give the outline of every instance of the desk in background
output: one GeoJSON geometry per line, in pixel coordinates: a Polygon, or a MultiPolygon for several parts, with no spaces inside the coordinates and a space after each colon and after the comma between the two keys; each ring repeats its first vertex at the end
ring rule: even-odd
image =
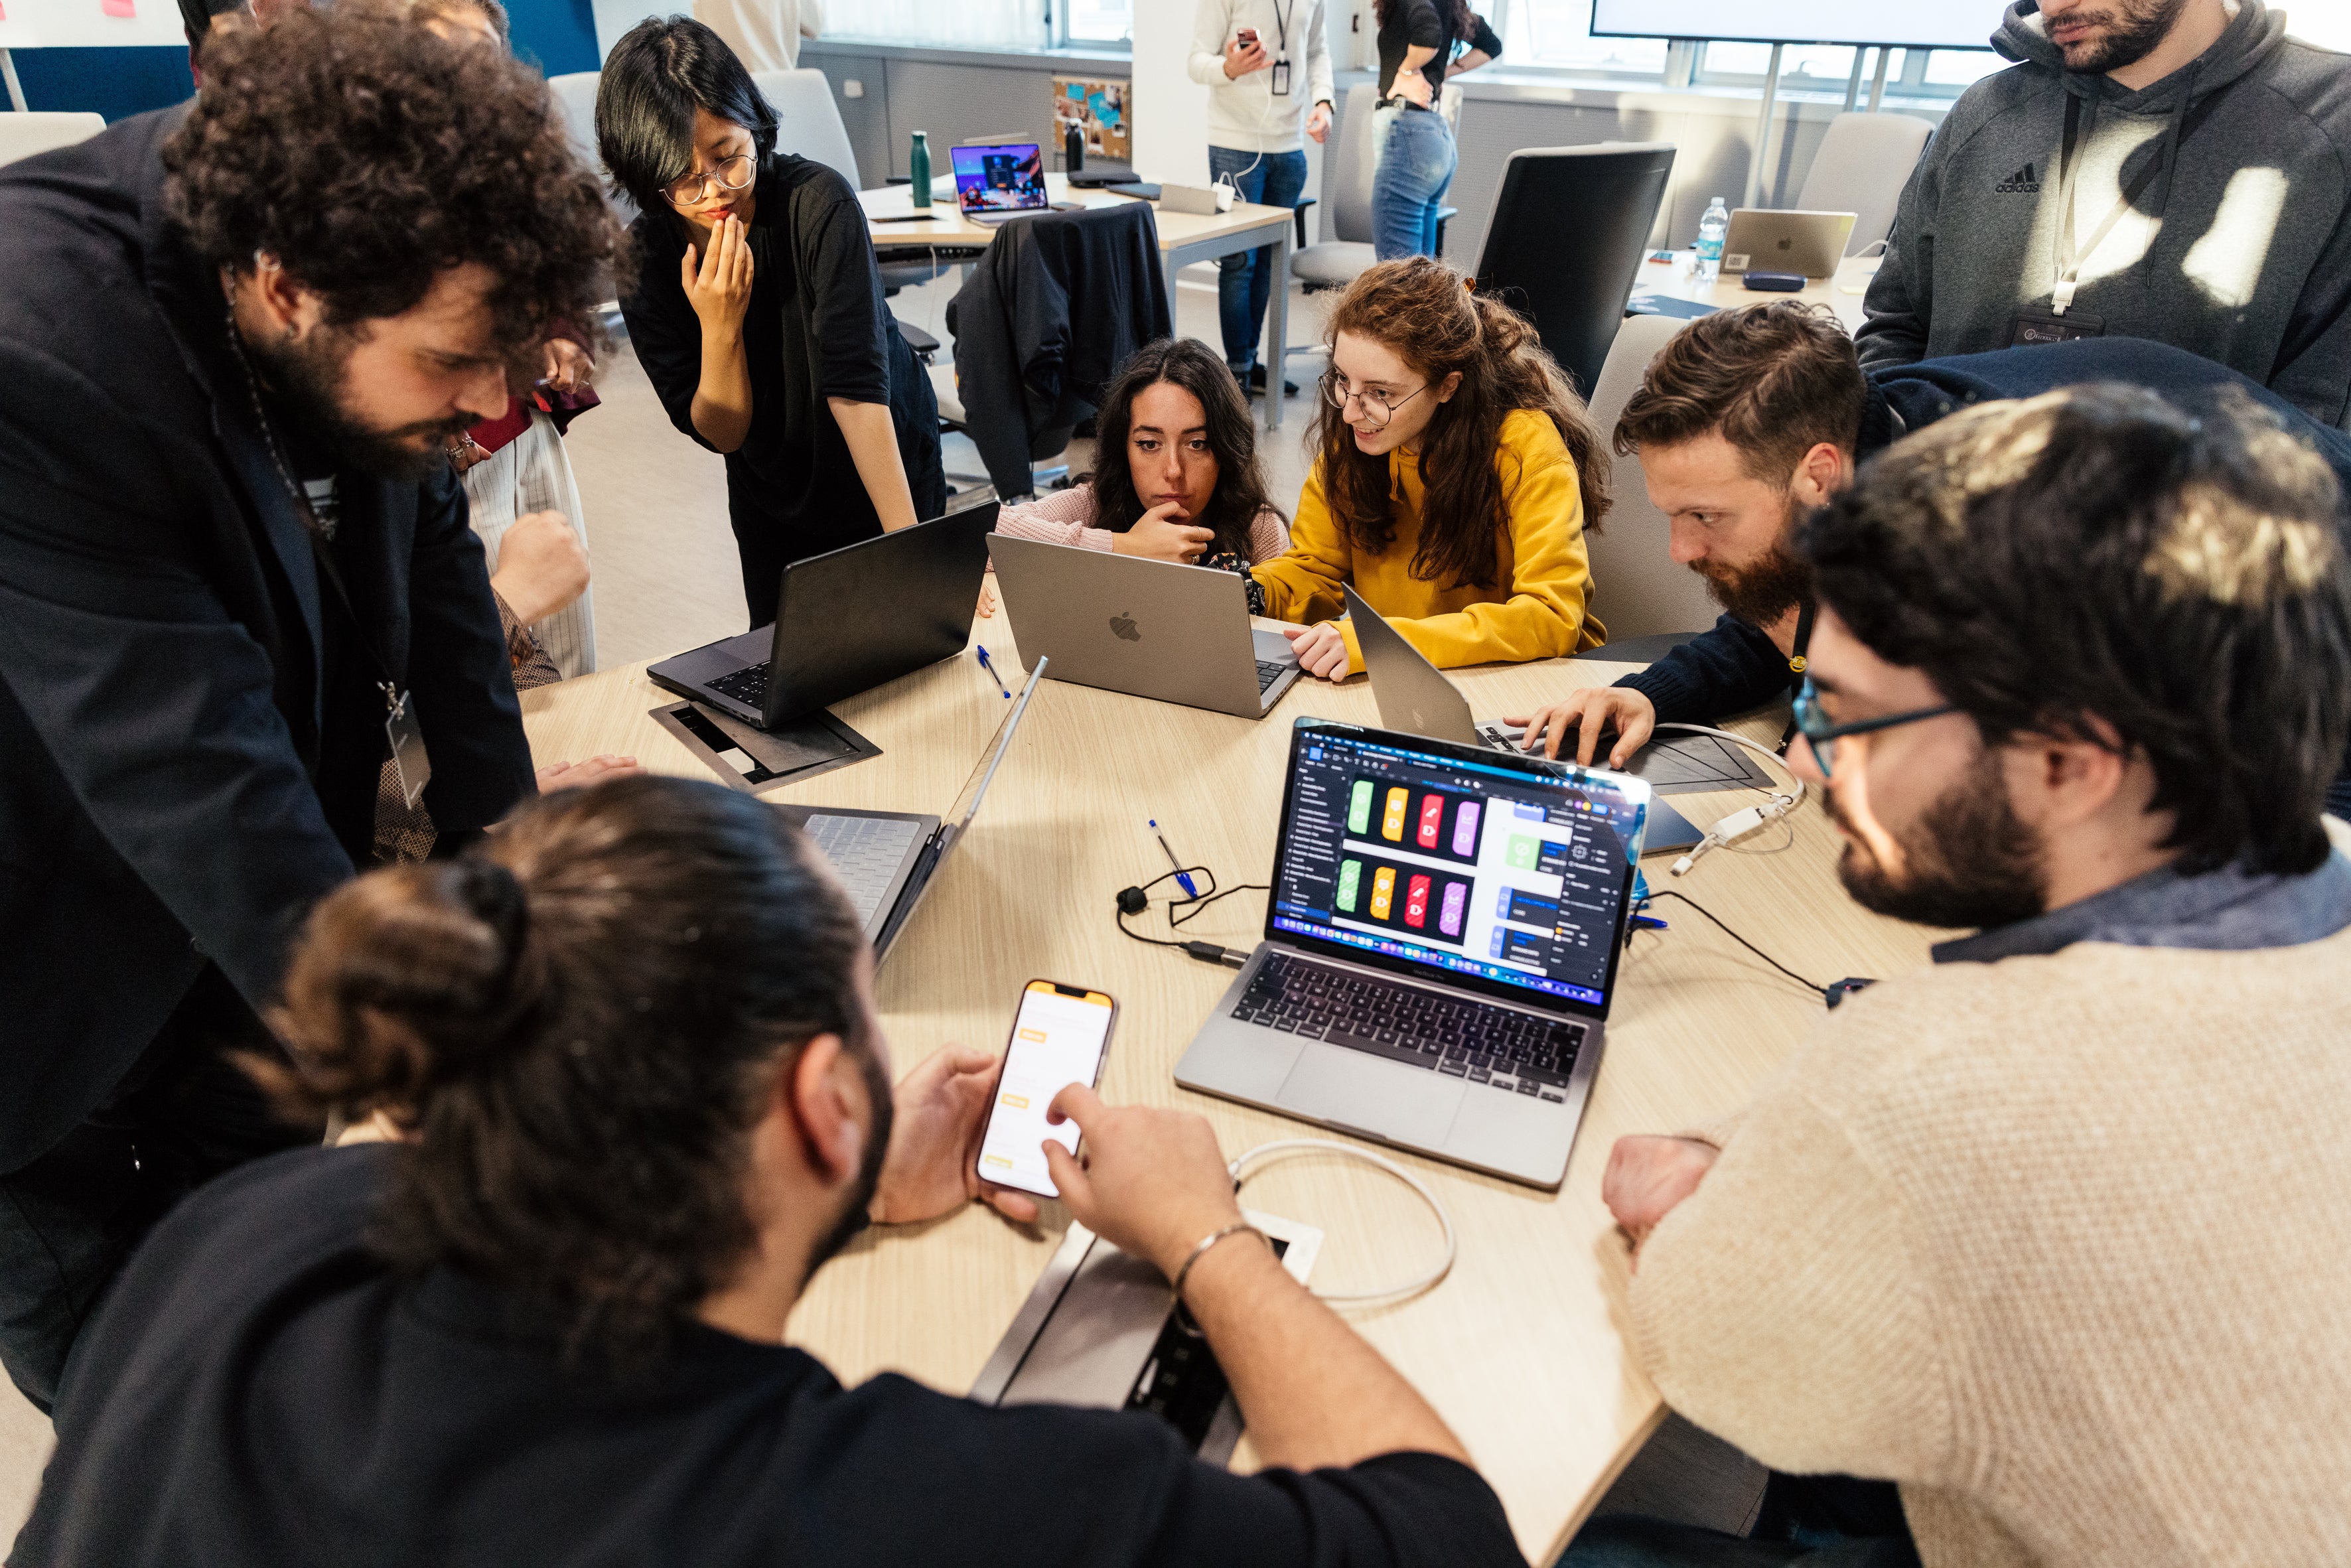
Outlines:
{"type": "MultiPolygon", "coordinates": [[[[1153,204],[1172,317],[1176,295],[1177,273],[1184,267],[1270,246],[1276,246],[1274,278],[1287,280],[1294,216],[1290,209],[1237,203],[1228,213],[1212,214],[1176,214],[1153,204]]],[[[935,195],[930,222],[869,223],[872,244],[884,259],[898,259],[892,252],[937,253],[940,260],[963,264],[984,250],[1002,225],[977,225],[963,219],[952,193],[942,199],[935,195]]],[[[858,193],[869,220],[914,214],[911,187],[893,185],[858,193]]],[[[1070,188],[1064,174],[1047,174],[1048,192],[1051,201],[1072,201],[1088,207],[1113,205],[1135,200],[1100,190],[1070,188]]],[[[1273,288],[1267,330],[1270,343],[1287,343],[1287,288],[1273,288]]],[[[1282,397],[1265,398],[1266,428],[1279,429],[1283,420],[1282,397]]]]}
{"type": "Polygon", "coordinates": [[[1724,273],[1711,285],[1698,284],[1693,275],[1684,273],[1682,260],[1663,262],[1645,258],[1633,288],[1635,303],[1644,294],[1729,309],[1784,298],[1830,305],[1850,334],[1864,323],[1863,297],[1880,263],[1878,257],[1847,257],[1833,279],[1808,279],[1804,290],[1786,294],[1744,288],[1741,274],[1724,273]]]}
{"type": "MultiPolygon", "coordinates": [[[[1669,932],[1639,936],[1625,960],[1604,1059],[1563,1188],[1555,1196],[1391,1150],[1440,1194],[1460,1233],[1460,1257],[1447,1281],[1416,1300],[1346,1316],[1437,1406],[1496,1488],[1531,1561],[1547,1563],[1665,1412],[1623,1334],[1627,1252],[1598,1196],[1606,1155],[1622,1134],[1681,1130],[1733,1110],[1823,1015],[1820,999],[1765,967],[1682,906],[1666,903],[1669,932]]],[[[1111,1102],[1184,1106],[1209,1118],[1228,1157],[1278,1136],[1340,1134],[1177,1089],[1171,1070],[1232,973],[1122,937],[1112,922],[1114,893],[1167,869],[1145,821],[1156,817],[1184,861],[1211,866],[1228,887],[1269,873],[1293,720],[1303,714],[1376,725],[1367,682],[1304,681],[1257,723],[1050,681],[1038,693],[976,825],[879,976],[876,996],[898,1073],[950,1040],[998,1049],[1023,982],[1040,976],[1108,989],[1123,1008],[1102,1091],[1111,1102]]],[[[1053,1204],[1034,1237],[975,1207],[911,1235],[872,1231],[817,1276],[789,1332],[850,1385],[891,1369],[957,1395],[967,1391],[1050,1255],[1067,1217],[1053,1204]]],[[[1780,852],[1718,852],[1679,887],[1782,961],[1815,979],[1890,975],[1925,962],[1928,934],[1862,912],[1834,882],[1835,836],[1816,804],[1806,805],[1780,852]]],[[[952,801],[1008,706],[968,653],[834,707],[883,755],[784,792],[778,799],[936,813],[952,801]]],[[[1248,1202],[1326,1229],[1315,1281],[1327,1289],[1367,1288],[1422,1270],[1440,1245],[1434,1219],[1402,1185],[1351,1163],[1308,1157],[1251,1179],[1248,1202]]],[[[523,693],[527,727],[538,761],[628,752],[656,772],[708,776],[646,713],[671,701],[633,665],[523,693]]],[[[1479,714],[1510,714],[1570,687],[1609,683],[1628,667],[1588,659],[1455,672],[1479,714]]],[[[1248,949],[1262,932],[1263,894],[1241,894],[1206,911],[1186,934],[1248,949]]],[[[1752,796],[1677,796],[1677,806],[1704,825],[1752,796]]],[[[1019,661],[1001,614],[975,629],[1008,674],[1019,661]]],[[[1667,882],[1665,857],[1649,858],[1649,875],[1667,882]]],[[[1158,934],[1157,910],[1136,925],[1158,934]]]]}

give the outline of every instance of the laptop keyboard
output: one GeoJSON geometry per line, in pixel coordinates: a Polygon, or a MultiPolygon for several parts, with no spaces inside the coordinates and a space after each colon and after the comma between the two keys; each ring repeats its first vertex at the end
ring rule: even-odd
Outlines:
{"type": "Polygon", "coordinates": [[[1291,666],[1284,663],[1259,660],[1257,664],[1258,689],[1261,695],[1291,666]]]}
{"type": "Polygon", "coordinates": [[[1277,952],[1267,955],[1231,1015],[1235,1019],[1303,1036],[1517,1093],[1561,1103],[1586,1033],[1585,1027],[1316,964],[1277,952]]]}
{"type": "Polygon", "coordinates": [[[809,818],[804,830],[841,879],[858,911],[861,923],[869,925],[920,824],[912,819],[841,816],[819,813],[809,818]]]}
{"type": "Polygon", "coordinates": [[[764,710],[771,661],[765,661],[705,683],[708,688],[755,710],[764,710]]]}

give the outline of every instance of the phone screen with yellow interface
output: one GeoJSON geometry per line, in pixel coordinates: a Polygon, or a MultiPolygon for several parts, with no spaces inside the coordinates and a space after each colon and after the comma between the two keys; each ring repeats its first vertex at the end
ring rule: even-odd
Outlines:
{"type": "Polygon", "coordinates": [[[1059,1196],[1049,1172],[1042,1145],[1049,1137],[1075,1154],[1081,1133],[1073,1122],[1050,1125],[1045,1115],[1056,1094],[1071,1083],[1097,1085],[1115,1010],[1113,1000],[1104,993],[1040,979],[1028,983],[1013,1026],[976,1167],[981,1179],[1047,1197],[1059,1196]]]}

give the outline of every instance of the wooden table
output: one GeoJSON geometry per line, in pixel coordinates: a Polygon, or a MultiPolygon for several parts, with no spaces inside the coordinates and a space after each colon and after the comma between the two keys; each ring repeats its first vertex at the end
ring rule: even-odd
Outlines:
{"type": "MultiPolygon", "coordinates": [[[[1556,1196],[1396,1153],[1437,1190],[1459,1228],[1460,1257],[1448,1280],[1416,1300],[1349,1317],[1437,1407],[1497,1489],[1531,1560],[1547,1564],[1664,1411],[1623,1338],[1626,1251],[1598,1197],[1605,1155],[1621,1134],[1680,1130],[1732,1110],[1823,1014],[1819,998],[1774,973],[1684,907],[1666,901],[1669,932],[1639,936],[1624,963],[1604,1057],[1563,1188],[1556,1196]]],[[[1157,817],[1176,852],[1236,884],[1269,875],[1292,719],[1305,714],[1377,724],[1369,685],[1360,676],[1339,687],[1304,679],[1259,723],[1048,681],[1039,693],[971,834],[879,975],[878,1000],[898,1071],[951,1040],[998,1046],[1023,982],[1040,976],[1108,989],[1123,1005],[1102,1090],[1113,1102],[1183,1105],[1208,1116],[1228,1155],[1311,1127],[1177,1089],[1171,1070],[1232,973],[1121,937],[1113,923],[1114,893],[1168,869],[1145,820],[1157,817]]],[[[790,1334],[852,1384],[890,1368],[951,1393],[966,1392],[1048,1259],[1066,1217],[1053,1205],[1032,1236],[975,1207],[913,1231],[870,1232],[820,1274],[792,1317],[790,1334]]],[[[1798,972],[1818,981],[1896,973],[1925,960],[1926,934],[1861,912],[1834,883],[1834,835],[1815,804],[1792,818],[1793,841],[1778,853],[1716,852],[1679,883],[1651,856],[1648,876],[1680,888],[1798,972]]],[[[783,798],[854,807],[941,812],[955,798],[1008,706],[968,652],[832,710],[883,747],[883,756],[783,792],[783,798]]],[[[1438,1246],[1435,1222],[1403,1186],[1352,1162],[1306,1159],[1277,1166],[1248,1186],[1250,1205],[1323,1227],[1329,1238],[1315,1279],[1326,1289],[1369,1288],[1424,1269],[1438,1246]]],[[[535,689],[521,698],[538,760],[630,752],[655,771],[707,776],[645,713],[670,701],[635,665],[535,689]]],[[[1612,681],[1629,667],[1587,660],[1456,672],[1479,714],[1506,714],[1563,688],[1612,681]]],[[[1224,900],[1186,932],[1245,949],[1259,939],[1265,898],[1252,892],[1224,900]]],[[[1018,668],[1010,630],[1000,614],[976,629],[1001,669],[1018,668]]],[[[1677,796],[1676,804],[1703,825],[1744,802],[1732,796],[1677,796]]],[[[1157,910],[1136,925],[1162,935],[1157,910]]]]}
{"type": "MultiPolygon", "coordinates": [[[[1273,278],[1286,285],[1294,224],[1291,209],[1238,203],[1224,214],[1198,214],[1170,212],[1155,202],[1154,211],[1172,315],[1179,270],[1184,267],[1270,246],[1276,247],[1273,278]]],[[[868,225],[876,251],[914,250],[937,254],[942,260],[967,261],[985,249],[1001,225],[975,225],[963,218],[952,193],[935,199],[929,222],[878,222],[868,225]]],[[[910,186],[895,185],[861,192],[858,196],[870,220],[896,217],[914,213],[910,186]]],[[[1048,192],[1052,201],[1073,201],[1089,208],[1123,204],[1135,200],[1100,190],[1071,188],[1062,173],[1047,174],[1048,192]]],[[[1273,345],[1287,343],[1287,287],[1273,288],[1267,331],[1273,345]]],[[[1265,398],[1266,427],[1278,430],[1282,423],[1282,398],[1265,398]]]]}
{"type": "Polygon", "coordinates": [[[1880,263],[1877,257],[1846,257],[1834,278],[1808,280],[1805,289],[1791,295],[1745,289],[1740,274],[1722,274],[1713,285],[1701,286],[1683,271],[1681,261],[1644,260],[1635,284],[1635,298],[1649,294],[1729,308],[1790,298],[1831,305],[1850,333],[1864,322],[1863,297],[1880,263]]]}

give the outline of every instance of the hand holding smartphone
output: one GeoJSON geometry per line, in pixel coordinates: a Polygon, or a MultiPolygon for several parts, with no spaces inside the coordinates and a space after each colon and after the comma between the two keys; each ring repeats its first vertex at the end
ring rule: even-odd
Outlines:
{"type": "Polygon", "coordinates": [[[1061,1196],[1048,1170],[1042,1145],[1050,1137],[1075,1155],[1081,1133],[1073,1123],[1049,1124],[1045,1115],[1056,1094],[1073,1082],[1097,1088],[1118,1008],[1107,993],[1035,978],[1024,987],[979,1146],[975,1171],[982,1181],[1046,1197],[1061,1196]]]}

